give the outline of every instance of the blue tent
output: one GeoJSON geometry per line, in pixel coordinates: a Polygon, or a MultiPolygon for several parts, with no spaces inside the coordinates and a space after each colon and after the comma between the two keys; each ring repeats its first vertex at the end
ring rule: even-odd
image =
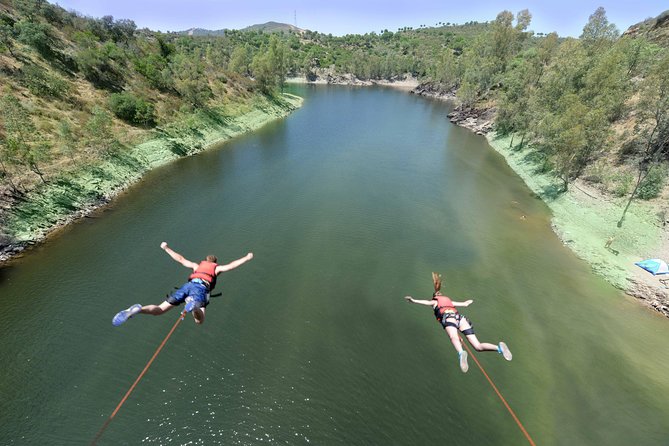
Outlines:
{"type": "Polygon", "coordinates": [[[669,274],[669,267],[665,261],[658,259],[648,259],[640,262],[636,262],[635,265],[636,265],[655,275],[665,274],[669,274]]]}

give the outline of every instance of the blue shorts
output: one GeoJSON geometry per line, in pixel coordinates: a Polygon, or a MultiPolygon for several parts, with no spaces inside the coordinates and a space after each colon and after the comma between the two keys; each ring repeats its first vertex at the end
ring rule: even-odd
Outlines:
{"type": "Polygon", "coordinates": [[[200,307],[206,307],[209,302],[209,290],[202,284],[194,282],[187,282],[169,296],[166,300],[168,303],[174,306],[178,306],[185,301],[186,297],[190,296],[194,300],[201,303],[200,307]]]}

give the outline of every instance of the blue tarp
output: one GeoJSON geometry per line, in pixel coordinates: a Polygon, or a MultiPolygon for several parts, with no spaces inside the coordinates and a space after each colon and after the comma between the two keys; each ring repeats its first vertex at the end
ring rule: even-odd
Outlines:
{"type": "Polygon", "coordinates": [[[655,275],[665,274],[669,274],[669,268],[666,262],[660,259],[648,259],[640,262],[636,262],[635,265],[636,265],[655,275]]]}

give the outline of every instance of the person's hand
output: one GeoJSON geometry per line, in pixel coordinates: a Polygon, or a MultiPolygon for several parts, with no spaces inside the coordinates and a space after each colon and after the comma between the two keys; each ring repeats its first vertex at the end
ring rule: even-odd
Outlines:
{"type": "Polygon", "coordinates": [[[162,242],[160,245],[160,248],[164,250],[167,248],[167,244],[166,242],[162,242]]]}
{"type": "Polygon", "coordinates": [[[468,299],[470,300],[465,301],[465,304],[468,306],[474,302],[472,299],[468,299]]]}
{"type": "Polygon", "coordinates": [[[405,296],[404,298],[407,302],[412,303],[413,303],[413,299],[412,296],[405,296]]]}
{"type": "Polygon", "coordinates": [[[254,255],[253,257],[253,253],[248,253],[246,257],[247,257],[248,261],[249,260],[253,259],[254,255]]]}

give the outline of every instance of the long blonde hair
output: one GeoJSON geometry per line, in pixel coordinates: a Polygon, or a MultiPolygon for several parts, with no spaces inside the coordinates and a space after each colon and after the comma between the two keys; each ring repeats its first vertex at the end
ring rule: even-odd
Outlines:
{"type": "Polygon", "coordinates": [[[434,286],[434,292],[433,297],[441,294],[440,291],[442,283],[441,276],[441,274],[438,274],[434,272],[432,272],[432,278],[434,286]]]}

